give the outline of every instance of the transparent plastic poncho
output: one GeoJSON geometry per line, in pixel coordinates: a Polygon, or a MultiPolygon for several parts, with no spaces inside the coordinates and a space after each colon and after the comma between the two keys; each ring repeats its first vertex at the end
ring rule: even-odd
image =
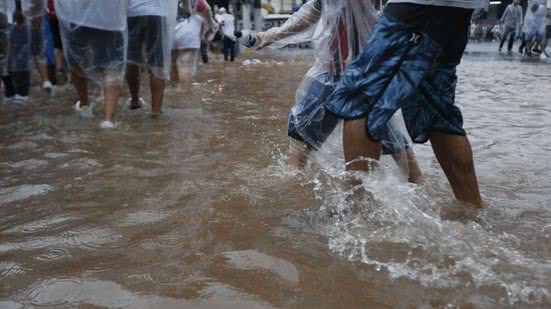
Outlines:
{"type": "Polygon", "coordinates": [[[40,62],[45,62],[45,51],[46,45],[45,38],[43,34],[41,25],[44,14],[45,16],[47,5],[47,0],[22,0],[21,2],[23,14],[24,14],[27,20],[27,24],[29,25],[31,42],[30,43],[31,55],[35,63],[40,62]]]}
{"type": "MultiPolygon", "coordinates": [[[[128,51],[133,55],[128,57],[128,62],[146,67],[156,76],[162,79],[166,80],[170,79],[171,67],[171,52],[178,9],[178,0],[149,0],[147,4],[156,8],[153,16],[157,16],[161,17],[161,25],[156,25],[150,24],[151,21],[145,18],[138,18],[145,16],[138,12],[134,13],[131,8],[128,13],[130,18],[134,19],[133,23],[128,25],[129,43],[129,47],[140,49],[139,51],[128,51]],[[144,45],[140,41],[144,40],[143,34],[147,32],[148,40],[144,45]],[[162,49],[162,58],[158,54],[160,45],[162,49]],[[159,31],[155,34],[152,31],[147,29],[155,29],[159,31]],[[150,36],[155,36],[154,40],[150,36]]],[[[128,0],[130,4],[135,0],[128,0]]],[[[138,0],[140,3],[144,0],[138,0]]]]}
{"type": "MultiPolygon", "coordinates": [[[[539,6],[542,5],[544,10],[547,10],[544,8],[545,6],[545,0],[529,0],[527,4],[527,5],[522,31],[523,33],[528,34],[542,29],[538,29],[537,17],[535,15],[533,10],[532,12],[532,7],[535,5],[539,6]]],[[[543,22],[543,27],[545,27],[545,22],[543,22]]],[[[538,7],[538,9],[536,12],[541,8],[538,7]]]]}
{"type": "Polygon", "coordinates": [[[68,66],[71,71],[100,85],[104,83],[122,83],[125,69],[128,42],[127,19],[128,0],[55,0],[56,13],[59,23],[65,58],[68,66]]]}
{"type": "MultiPolygon", "coordinates": [[[[377,20],[377,12],[370,0],[310,0],[285,23],[280,27],[273,28],[260,36],[261,41],[276,42],[275,46],[311,41],[314,46],[315,54],[315,62],[300,84],[296,93],[295,103],[289,115],[289,135],[295,140],[300,140],[310,147],[318,150],[336,126],[337,119],[325,111],[326,101],[347,65],[356,57],[364,46],[377,20]]],[[[388,124],[388,133],[382,142],[384,154],[391,154],[401,167],[407,167],[407,157],[408,139],[401,114],[397,113],[388,124]]]]}
{"type": "Polygon", "coordinates": [[[32,41],[32,33],[31,31],[33,23],[32,24],[33,19],[24,15],[23,10],[16,9],[15,0],[12,4],[13,12],[7,12],[12,15],[12,22],[9,28],[7,37],[8,47],[7,68],[8,72],[27,72],[33,70],[32,41]]]}
{"type": "Polygon", "coordinates": [[[0,0],[0,75],[4,76],[7,75],[7,66],[8,44],[8,28],[7,5],[7,0],[0,0]]]}

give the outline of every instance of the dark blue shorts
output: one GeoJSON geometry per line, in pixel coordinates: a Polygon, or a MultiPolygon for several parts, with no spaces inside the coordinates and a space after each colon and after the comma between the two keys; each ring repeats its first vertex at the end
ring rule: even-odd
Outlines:
{"type": "MultiPolygon", "coordinates": [[[[449,42],[438,43],[422,31],[409,27],[404,23],[385,13],[379,19],[368,41],[360,54],[349,66],[326,104],[326,110],[342,119],[352,119],[367,118],[367,133],[370,139],[378,141],[384,140],[388,122],[397,110],[401,108],[408,132],[414,142],[423,143],[428,140],[428,134],[433,131],[464,136],[462,113],[454,103],[457,78],[456,67],[460,59],[449,61],[442,61],[451,57],[442,57],[443,53],[447,55],[461,55],[467,42],[468,26],[470,19],[470,11],[464,11],[460,20],[447,20],[446,25],[457,27],[457,31],[449,30],[449,42]]],[[[434,27],[440,22],[432,20],[434,27]]]]}
{"type": "MultiPolygon", "coordinates": [[[[301,84],[297,93],[297,102],[289,114],[288,123],[288,135],[292,138],[302,142],[314,149],[319,149],[336,127],[340,119],[333,114],[325,112],[325,105],[329,96],[334,90],[335,83],[329,79],[328,73],[313,77],[307,77],[301,84]]],[[[407,147],[408,143],[407,139],[401,134],[390,133],[390,130],[386,130],[382,140],[383,154],[395,154],[407,147]]]]}

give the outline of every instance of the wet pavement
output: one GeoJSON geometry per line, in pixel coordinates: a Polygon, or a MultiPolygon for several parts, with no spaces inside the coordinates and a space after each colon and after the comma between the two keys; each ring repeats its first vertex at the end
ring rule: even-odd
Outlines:
{"type": "Polygon", "coordinates": [[[414,146],[426,179],[422,186],[406,184],[388,159],[379,171],[365,177],[366,198],[351,195],[342,178],[342,156],[337,131],[326,148],[312,157],[312,163],[303,174],[290,172],[285,164],[287,147],[286,120],[297,86],[310,63],[308,52],[280,51],[256,56],[264,62],[245,66],[240,63],[226,65],[219,62],[200,67],[191,95],[173,87],[167,90],[164,117],[150,118],[145,110],[126,111],[121,100],[117,129],[105,132],[97,128],[99,120],[80,120],[71,109],[77,98],[71,87],[65,87],[53,98],[35,98],[25,106],[0,104],[0,308],[214,308],[444,308],[551,307],[551,62],[527,60],[517,55],[497,54],[491,45],[470,45],[460,69],[457,101],[464,113],[465,125],[471,137],[481,189],[487,207],[476,221],[459,222],[440,219],[441,210],[457,206],[428,144],[414,146]]]}

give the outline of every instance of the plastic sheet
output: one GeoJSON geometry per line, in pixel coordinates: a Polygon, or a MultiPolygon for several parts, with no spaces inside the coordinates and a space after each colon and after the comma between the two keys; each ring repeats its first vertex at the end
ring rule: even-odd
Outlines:
{"type": "Polygon", "coordinates": [[[127,12],[128,4],[127,0],[55,0],[55,6],[60,28],[65,57],[70,70],[98,84],[103,84],[104,81],[110,83],[114,82],[122,84],[126,62],[128,42],[127,19],[127,12]],[[110,77],[104,80],[104,75],[110,77]]]}
{"type": "Polygon", "coordinates": [[[136,64],[147,67],[155,76],[166,80],[170,79],[171,59],[171,51],[174,38],[174,31],[178,8],[178,0],[129,0],[128,19],[128,34],[129,38],[128,47],[128,63],[136,64]]]}
{"type": "Polygon", "coordinates": [[[6,0],[0,0],[0,75],[5,76],[7,73],[7,65],[8,43],[8,27],[7,8],[7,4],[6,0]]]}

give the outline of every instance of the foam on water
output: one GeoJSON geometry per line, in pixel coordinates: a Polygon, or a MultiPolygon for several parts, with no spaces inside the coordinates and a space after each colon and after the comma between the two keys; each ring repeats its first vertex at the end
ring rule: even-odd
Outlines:
{"type": "Polygon", "coordinates": [[[11,187],[4,188],[0,188],[0,205],[6,204],[17,201],[23,200],[35,195],[44,194],[55,189],[49,185],[45,184],[39,185],[23,185],[11,187]]]}
{"type": "Polygon", "coordinates": [[[551,264],[543,258],[530,257],[518,248],[519,239],[512,235],[493,231],[491,225],[486,222],[485,213],[473,216],[469,211],[462,212],[460,203],[445,206],[432,199],[423,187],[408,184],[397,174],[395,166],[383,164],[368,174],[353,174],[363,180],[362,186],[351,188],[346,181],[350,175],[326,159],[310,180],[314,184],[316,197],[321,201],[321,207],[314,215],[320,232],[328,237],[329,249],[353,261],[357,261],[374,266],[376,270],[386,271],[391,279],[406,278],[417,281],[424,286],[435,288],[457,288],[467,286],[501,288],[505,293],[505,301],[510,304],[551,302],[551,264]],[[442,212],[451,207],[457,207],[463,222],[442,220],[442,212]]]}

